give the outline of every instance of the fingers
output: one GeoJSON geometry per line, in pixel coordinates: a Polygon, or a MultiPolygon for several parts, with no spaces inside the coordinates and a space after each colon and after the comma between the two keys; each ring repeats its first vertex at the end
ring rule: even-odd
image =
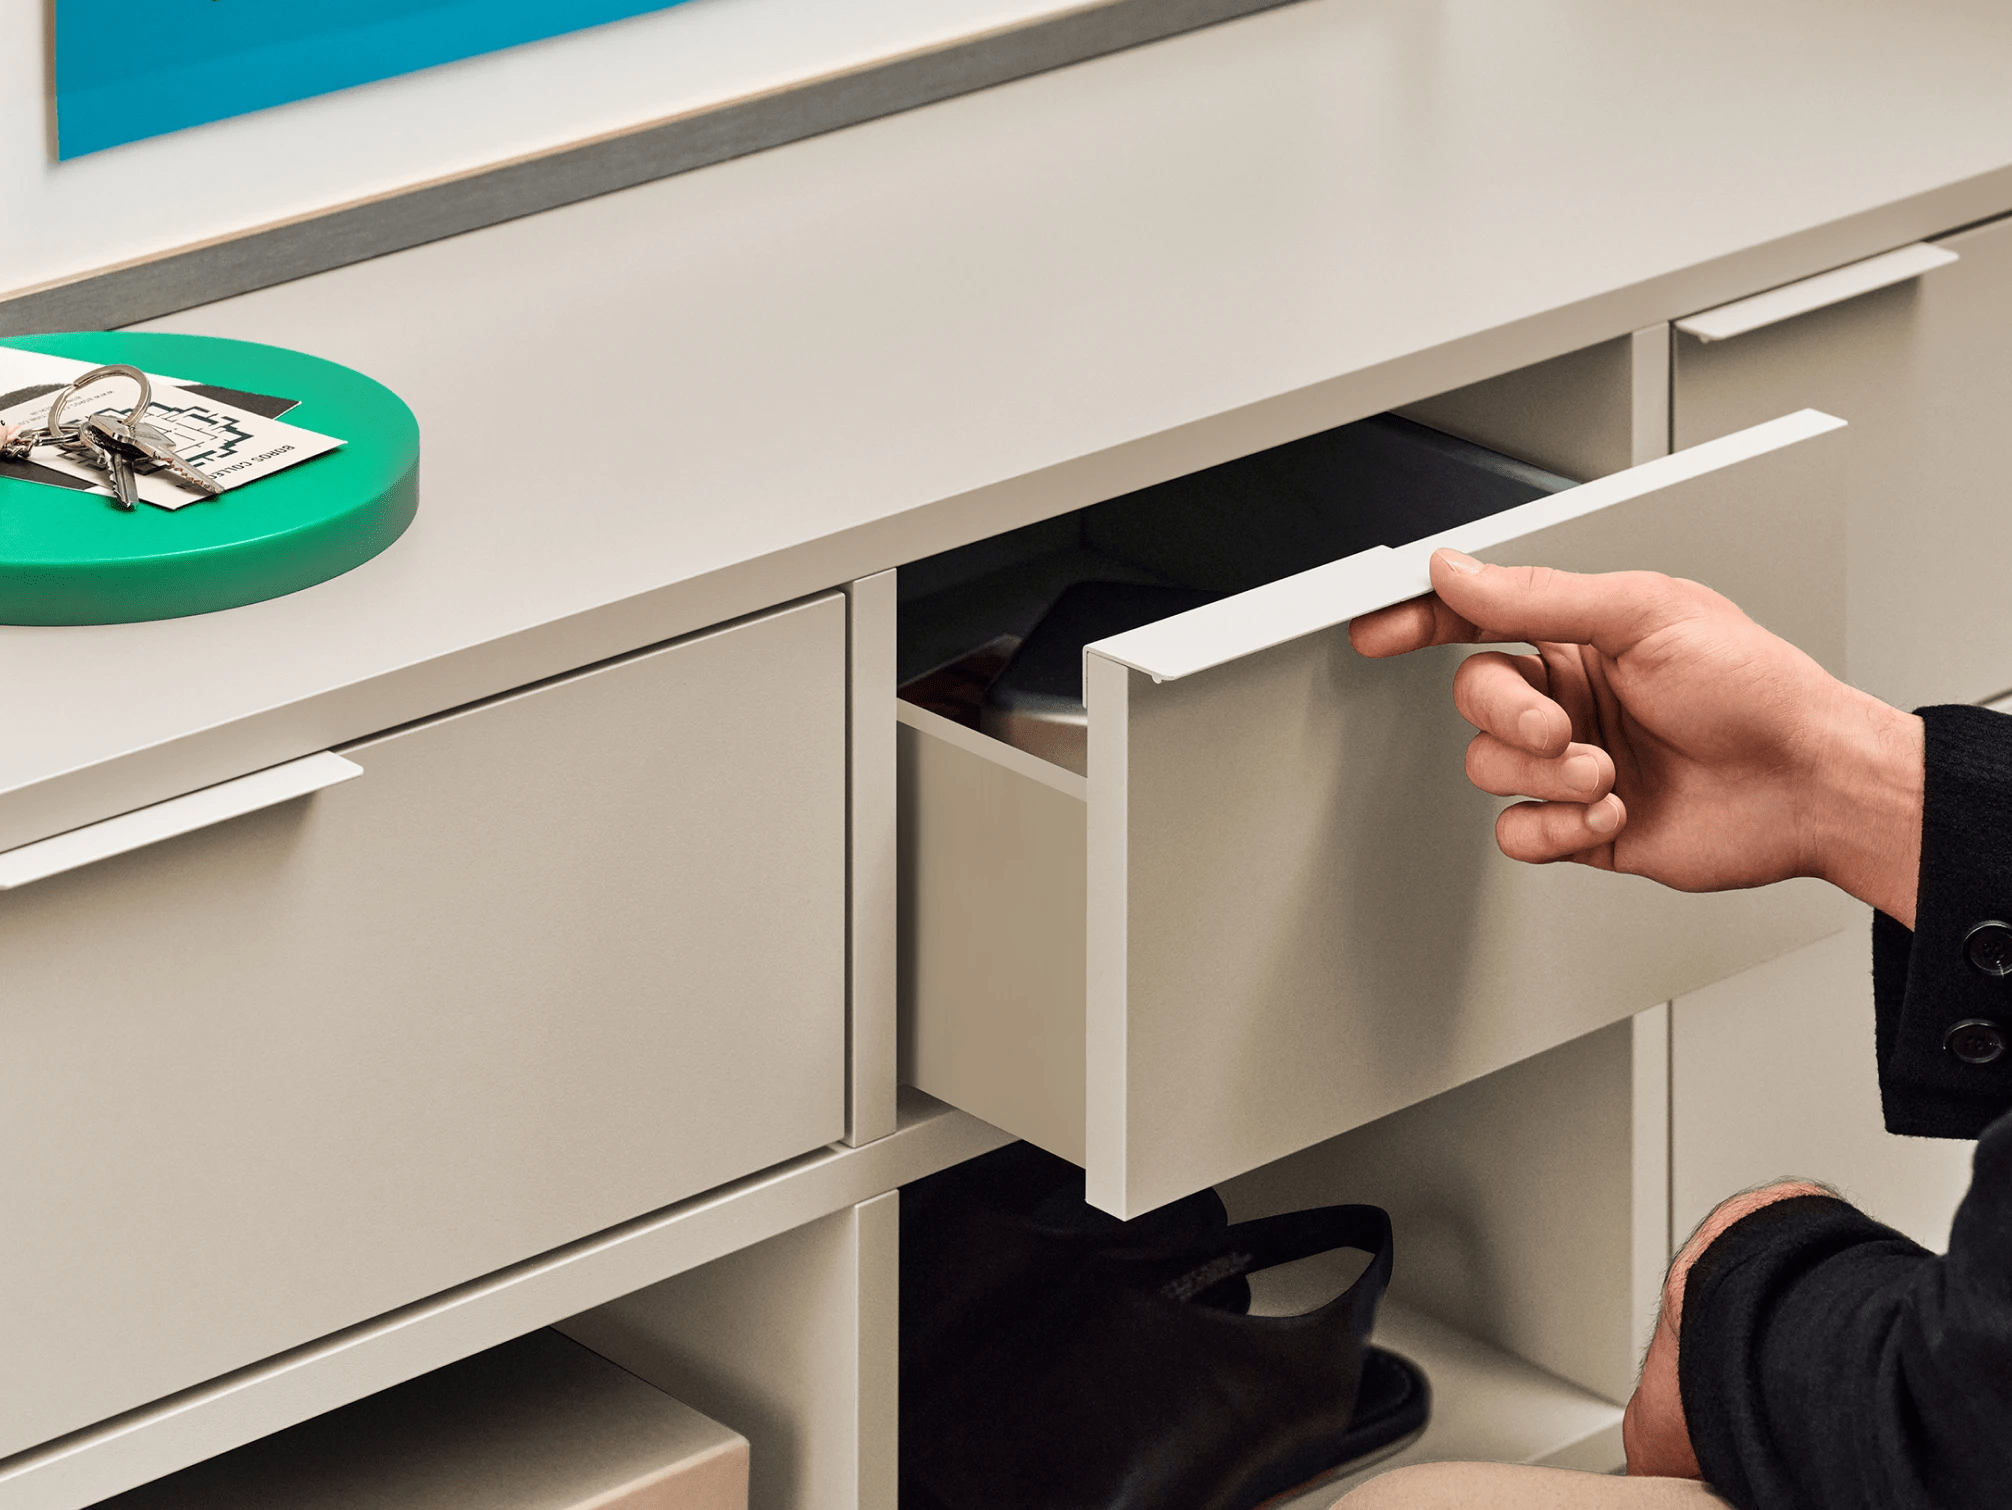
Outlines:
{"type": "MultiPolygon", "coordinates": [[[[1549,679],[1543,663],[1535,656],[1512,656],[1499,652],[1484,652],[1468,657],[1456,671],[1452,690],[1456,709],[1467,722],[1505,744],[1538,757],[1552,758],[1560,756],[1573,736],[1573,723],[1564,709],[1548,695],[1549,679]]],[[[1527,795],[1546,795],[1533,791],[1527,795]]]]}
{"type": "Polygon", "coordinates": [[[1609,754],[1595,745],[1568,743],[1556,757],[1538,757],[1483,732],[1470,741],[1466,755],[1466,776],[1474,786],[1495,796],[1517,796],[1584,805],[1599,801],[1612,790],[1616,772],[1609,754]]]}
{"type": "Polygon", "coordinates": [[[1455,674],[1454,694],[1457,711],[1479,730],[1465,752],[1466,775],[1473,785],[1493,795],[1539,799],[1510,807],[1497,817],[1497,841],[1505,856],[1530,863],[1551,863],[1610,845],[1625,822],[1625,805],[1612,792],[1617,770],[1609,753],[1597,745],[1572,741],[1573,724],[1565,709],[1545,693],[1555,679],[1541,658],[1484,652],[1469,657],[1455,674]]]}
{"type": "Polygon", "coordinates": [[[1435,551],[1429,566],[1435,593],[1357,617],[1350,625],[1350,641],[1364,656],[1387,657],[1435,645],[1491,642],[1552,641],[1591,645],[1614,657],[1656,631],[1706,610],[1738,610],[1701,585],[1651,572],[1581,574],[1534,566],[1504,567],[1485,564],[1454,550],[1435,551]]]}
{"type": "Polygon", "coordinates": [[[1514,804],[1499,814],[1496,827],[1497,845],[1508,858],[1538,865],[1573,858],[1612,844],[1626,823],[1626,809],[1620,798],[1610,792],[1591,804],[1560,801],[1536,801],[1514,804]]]}
{"type": "Polygon", "coordinates": [[[1474,626],[1447,607],[1436,595],[1423,596],[1357,617],[1349,625],[1349,639],[1360,654],[1377,658],[1393,656],[1435,645],[1474,642],[1478,636],[1474,626]]]}
{"type": "Polygon", "coordinates": [[[1588,575],[1535,566],[1504,567],[1487,565],[1453,550],[1439,550],[1430,559],[1431,578],[1443,612],[1470,625],[1477,632],[1469,638],[1496,641],[1559,641],[1593,645],[1609,656],[1617,656],[1653,632],[1723,600],[1698,585],[1645,571],[1588,575]]]}

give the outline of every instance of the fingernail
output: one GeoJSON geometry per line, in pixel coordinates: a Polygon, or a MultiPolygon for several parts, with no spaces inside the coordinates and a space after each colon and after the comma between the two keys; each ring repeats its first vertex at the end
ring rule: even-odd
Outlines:
{"type": "Polygon", "coordinates": [[[1608,834],[1618,826],[1619,816],[1618,806],[1610,795],[1587,808],[1586,819],[1588,826],[1595,834],[1608,834]]]}
{"type": "Polygon", "coordinates": [[[1567,760],[1561,768],[1561,774],[1568,785],[1578,790],[1591,790],[1599,783],[1600,769],[1597,760],[1589,755],[1579,755],[1567,760]]]}
{"type": "Polygon", "coordinates": [[[1481,571],[1483,564],[1474,558],[1454,550],[1443,548],[1434,553],[1437,557],[1455,569],[1468,574],[1474,574],[1481,571]]]}
{"type": "Polygon", "coordinates": [[[1526,747],[1541,750],[1548,741],[1550,722],[1542,710],[1531,707],[1518,717],[1518,732],[1526,747]]]}

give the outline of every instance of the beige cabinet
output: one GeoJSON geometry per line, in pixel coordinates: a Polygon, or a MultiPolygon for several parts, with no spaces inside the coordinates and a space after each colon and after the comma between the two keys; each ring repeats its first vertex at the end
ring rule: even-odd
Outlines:
{"type": "Polygon", "coordinates": [[[903,1074],[920,1088],[1087,1166],[1091,1200],[1127,1216],[1285,1155],[1725,976],[1842,926],[1839,898],[1814,881],[1721,896],[1691,896],[1574,866],[1518,866],[1494,850],[1490,822],[1499,803],[1466,785],[1461,755],[1470,734],[1445,695],[1458,650],[1369,663],[1348,648],[1344,624],[1353,615],[1426,590],[1425,559],[1442,543],[1495,559],[1594,570],[1644,566],[1709,581],[1833,668],[1844,660],[1843,521],[1823,486],[1834,422],[1805,412],[1397,548],[1377,547],[1094,645],[1086,653],[1090,752],[1086,779],[917,707],[902,710],[903,1074]]]}
{"type": "Polygon", "coordinates": [[[1673,420],[1676,445],[1693,445],[1770,417],[1787,404],[1812,404],[1849,422],[1833,453],[1830,483],[1847,506],[1847,672],[1853,683],[1898,706],[1982,701],[2012,688],[2012,596],[2005,587],[2003,564],[2012,554],[2012,509],[2006,502],[2012,451],[2006,417],[2012,410],[2012,220],[2001,220],[1936,241],[1960,259],[1902,282],[1711,342],[1678,331],[1674,349],[1673,420]]]}
{"type": "Polygon", "coordinates": [[[330,789],[0,894],[0,1212],[0,1456],[97,1422],[833,1141],[845,1132],[846,609],[835,593],[377,737],[343,751],[363,773],[330,789]]]}
{"type": "Polygon", "coordinates": [[[104,1502],[98,1510],[748,1510],[749,1444],[744,1437],[550,1329],[540,1330],[104,1502]]]}
{"type": "Polygon", "coordinates": [[[1946,1245],[1950,1220],[1970,1181],[1971,1142],[1903,1137],[1884,1132],[1876,1074],[1868,911],[1857,907],[1854,927],[1675,1001],[1671,1010],[1670,1103],[1672,1240],[1681,1243],[1719,1200],[1754,1185],[1790,1176],[1814,1178],[1835,1186],[1869,1213],[1939,1252],[1946,1245]]]}

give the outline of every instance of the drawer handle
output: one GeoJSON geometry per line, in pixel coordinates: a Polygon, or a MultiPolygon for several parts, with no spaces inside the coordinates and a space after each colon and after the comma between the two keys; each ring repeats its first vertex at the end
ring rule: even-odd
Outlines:
{"type": "Polygon", "coordinates": [[[1706,342],[1726,339],[1905,281],[1959,260],[1957,253],[1923,241],[1677,320],[1675,328],[1706,342]]]}
{"type": "Polygon", "coordinates": [[[1084,650],[1162,681],[1176,680],[1337,625],[1357,616],[1431,591],[1429,557],[1442,546],[1473,553],[1814,438],[1846,423],[1810,408],[1531,501],[1397,548],[1376,545],[1351,556],[1090,644],[1084,650]]]}
{"type": "Polygon", "coordinates": [[[0,853],[0,890],[9,890],[164,840],[297,798],[361,775],[364,767],[332,752],[321,752],[243,776],[0,853]]]}

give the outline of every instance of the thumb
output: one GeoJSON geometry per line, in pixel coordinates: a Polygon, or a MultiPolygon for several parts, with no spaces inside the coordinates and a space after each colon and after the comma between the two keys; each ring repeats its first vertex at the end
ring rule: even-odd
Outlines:
{"type": "Polygon", "coordinates": [[[1450,549],[1440,549],[1430,559],[1431,581],[1440,600],[1492,640],[1565,642],[1592,645],[1608,656],[1617,656],[1653,632],[1689,614],[1692,608],[1681,590],[1688,585],[1658,573],[1637,571],[1586,575],[1540,566],[1497,567],[1450,549]]]}

